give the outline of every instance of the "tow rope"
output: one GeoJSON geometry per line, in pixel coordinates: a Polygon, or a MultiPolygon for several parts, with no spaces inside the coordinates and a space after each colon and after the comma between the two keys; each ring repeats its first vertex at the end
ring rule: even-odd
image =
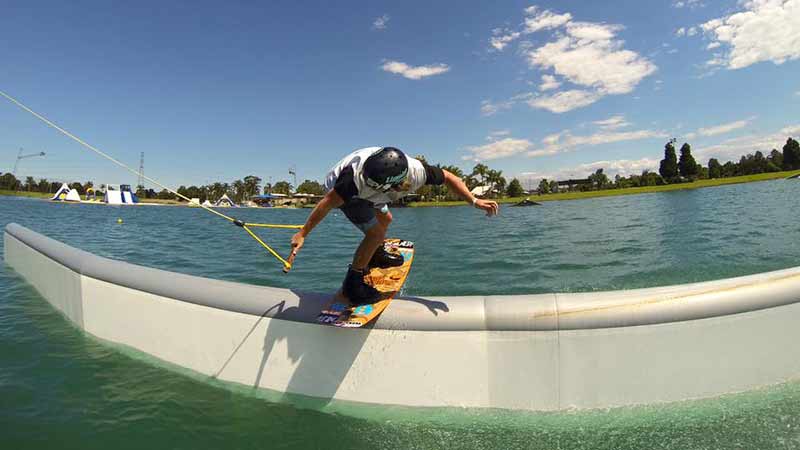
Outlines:
{"type": "MultiPolygon", "coordinates": [[[[166,186],[121,162],[100,150],[82,140],[26,106],[17,100],[0,90],[0,94],[4,97],[46,124],[88,149],[103,157],[119,166],[157,186],[193,204],[191,199],[166,186]]],[[[242,228],[257,242],[273,256],[283,264],[283,270],[286,274],[291,269],[294,258],[285,259],[277,252],[253,232],[250,228],[301,229],[302,225],[252,223],[242,221],[224,214],[207,206],[197,203],[196,205],[207,211],[227,220],[233,224],[242,228]]]]}

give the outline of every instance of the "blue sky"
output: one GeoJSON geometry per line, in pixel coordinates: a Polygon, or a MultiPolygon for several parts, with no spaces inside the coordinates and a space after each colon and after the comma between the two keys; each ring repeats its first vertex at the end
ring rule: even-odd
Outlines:
{"type": "MultiPolygon", "coordinates": [[[[391,144],[436,163],[458,165],[468,172],[478,160],[523,180],[582,176],[602,166],[610,175],[656,168],[668,138],[691,142],[698,161],[706,165],[709,156],[727,160],[748,152],[780,148],[787,136],[800,136],[800,0],[706,1],[667,1],[659,2],[622,1],[496,2],[94,2],[4,2],[0,19],[0,89],[99,148],[135,167],[144,151],[146,174],[172,186],[234,180],[252,174],[274,181],[289,179],[288,167],[296,166],[298,179],[322,179],[327,169],[353,148],[391,144]]],[[[0,171],[10,171],[19,150],[48,152],[44,159],[23,160],[18,174],[62,180],[93,180],[99,183],[135,183],[136,179],[50,129],[4,99],[0,103],[0,171]]]]}

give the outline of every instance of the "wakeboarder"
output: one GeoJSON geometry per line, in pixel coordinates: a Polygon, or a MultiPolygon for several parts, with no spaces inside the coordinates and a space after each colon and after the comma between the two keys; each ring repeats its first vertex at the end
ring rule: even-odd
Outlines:
{"type": "Polygon", "coordinates": [[[393,147],[370,147],[357,150],[341,159],[327,174],[324,185],[327,193],[315,207],[301,229],[291,239],[292,251],[289,262],[293,261],[310,232],[322,221],[333,208],[339,208],[351,223],[364,233],[364,237],[355,252],[342,286],[343,293],[353,305],[372,304],[380,298],[380,293],[363,280],[368,267],[389,267],[403,265],[402,257],[385,251],[382,245],[393,216],[387,205],[427,185],[444,185],[475,207],[484,211],[491,217],[499,213],[497,202],[475,198],[460,178],[450,172],[405,155],[401,150],[393,147]]]}

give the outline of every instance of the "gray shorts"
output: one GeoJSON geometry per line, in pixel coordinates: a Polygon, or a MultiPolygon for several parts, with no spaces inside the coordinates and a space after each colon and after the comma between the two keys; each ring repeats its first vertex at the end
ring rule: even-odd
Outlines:
{"type": "MultiPolygon", "coordinates": [[[[379,207],[372,202],[358,198],[352,198],[339,208],[345,215],[351,223],[365,233],[378,223],[376,215],[378,211],[382,211],[383,206],[379,207]]],[[[388,208],[385,209],[388,213],[388,208]]]]}

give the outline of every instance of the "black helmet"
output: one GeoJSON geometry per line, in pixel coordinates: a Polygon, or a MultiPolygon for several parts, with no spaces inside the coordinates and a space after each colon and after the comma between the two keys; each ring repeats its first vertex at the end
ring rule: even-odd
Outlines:
{"type": "Polygon", "coordinates": [[[384,147],[367,158],[363,167],[363,172],[365,179],[367,185],[376,190],[383,191],[387,191],[393,187],[403,183],[408,172],[408,162],[406,157],[403,152],[396,148],[392,147],[384,147]]]}

